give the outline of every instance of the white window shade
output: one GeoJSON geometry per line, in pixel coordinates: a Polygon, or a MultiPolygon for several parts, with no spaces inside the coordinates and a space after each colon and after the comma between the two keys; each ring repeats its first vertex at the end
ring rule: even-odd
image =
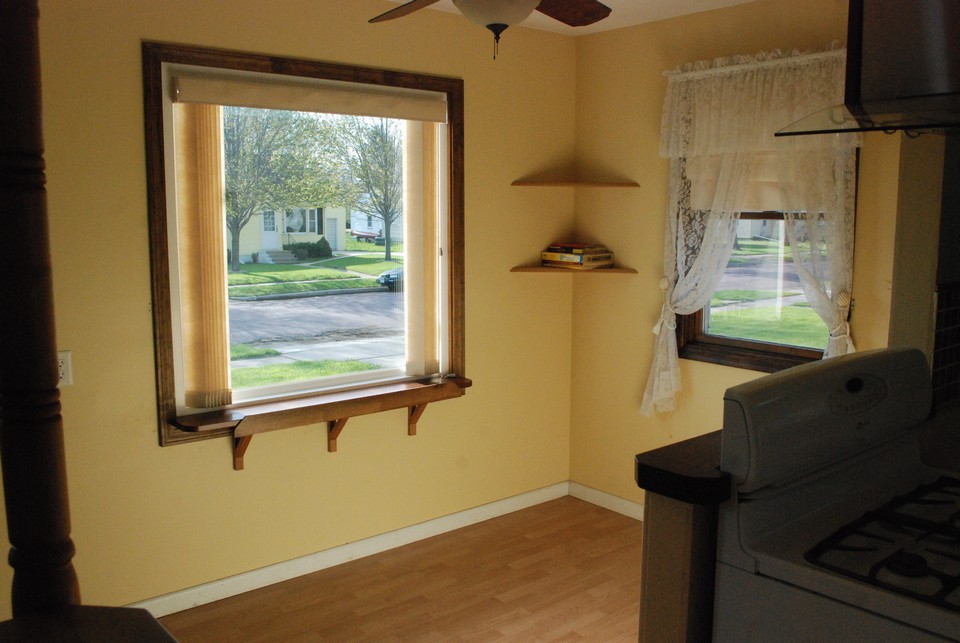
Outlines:
{"type": "Polygon", "coordinates": [[[446,95],[439,92],[286,76],[246,74],[241,78],[220,72],[216,73],[185,69],[171,72],[171,102],[209,104],[268,109],[382,117],[420,121],[445,123],[447,119],[446,95]]]}
{"type": "Polygon", "coordinates": [[[728,187],[731,193],[718,200],[717,194],[724,180],[725,165],[719,156],[700,156],[688,158],[686,162],[686,174],[691,183],[690,200],[690,207],[696,210],[712,210],[719,202],[728,209],[743,212],[777,212],[787,209],[782,198],[780,178],[778,174],[778,165],[781,161],[775,153],[763,152],[755,152],[742,158],[741,179],[735,182],[729,182],[728,187]]]}

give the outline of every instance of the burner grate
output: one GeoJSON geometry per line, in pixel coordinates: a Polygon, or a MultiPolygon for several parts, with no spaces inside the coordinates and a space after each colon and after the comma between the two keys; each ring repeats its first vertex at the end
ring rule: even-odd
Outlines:
{"type": "Polygon", "coordinates": [[[921,486],[909,493],[898,497],[841,528],[805,554],[807,562],[866,583],[960,612],[960,480],[944,476],[932,483],[921,486]]]}

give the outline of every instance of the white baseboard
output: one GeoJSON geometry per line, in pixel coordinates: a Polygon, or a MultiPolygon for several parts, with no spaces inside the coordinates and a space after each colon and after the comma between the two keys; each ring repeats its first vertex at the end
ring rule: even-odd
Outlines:
{"type": "Polygon", "coordinates": [[[298,558],[135,603],[129,606],[148,610],[155,618],[223,599],[404,545],[569,495],[639,520],[643,517],[643,505],[608,494],[577,483],[568,481],[487,504],[298,558]]]}
{"type": "Polygon", "coordinates": [[[615,496],[575,482],[569,481],[569,495],[579,499],[641,521],[644,515],[644,505],[639,503],[615,496]]]}

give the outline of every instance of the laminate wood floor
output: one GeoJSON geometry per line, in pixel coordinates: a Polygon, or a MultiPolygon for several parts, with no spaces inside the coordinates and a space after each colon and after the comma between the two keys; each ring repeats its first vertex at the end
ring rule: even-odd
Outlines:
{"type": "Polygon", "coordinates": [[[357,641],[587,641],[596,642],[637,641],[641,559],[641,522],[571,497],[565,497],[398,548],[162,618],[162,623],[181,643],[357,641]]]}

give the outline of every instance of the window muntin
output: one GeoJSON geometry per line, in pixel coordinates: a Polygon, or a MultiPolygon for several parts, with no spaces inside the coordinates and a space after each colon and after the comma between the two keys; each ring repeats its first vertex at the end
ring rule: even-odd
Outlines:
{"type": "MultiPolygon", "coordinates": [[[[308,61],[289,61],[288,68],[295,70],[294,77],[314,83],[319,79],[331,79],[342,99],[343,89],[387,89],[390,96],[402,99],[409,90],[435,110],[438,95],[447,110],[448,123],[434,139],[445,160],[434,165],[446,176],[433,183],[443,188],[433,197],[439,202],[434,209],[440,215],[434,246],[443,259],[437,263],[438,275],[431,278],[443,292],[434,299],[423,296],[423,286],[406,289],[414,292],[414,314],[405,314],[406,326],[439,337],[438,357],[422,358],[422,346],[413,346],[415,353],[398,375],[402,377],[422,377],[421,373],[455,378],[458,386],[470,386],[463,374],[462,149],[462,81],[414,75],[396,76],[390,73],[308,61]]],[[[177,260],[180,247],[177,230],[169,219],[166,204],[173,200],[177,188],[170,179],[171,153],[170,106],[165,107],[163,87],[171,87],[168,69],[180,66],[192,70],[236,73],[239,69],[264,77],[264,70],[276,68],[277,59],[249,55],[144,43],[145,90],[150,191],[151,240],[154,269],[155,322],[158,363],[158,395],[161,413],[161,441],[166,444],[190,438],[177,432],[175,417],[194,408],[234,408],[229,405],[206,402],[199,405],[185,398],[185,371],[189,370],[181,356],[195,351],[182,349],[184,332],[181,322],[183,295],[178,287],[184,271],[177,260]],[[168,149],[165,158],[163,142],[168,149]]],[[[339,382],[340,387],[373,387],[374,396],[365,392],[362,400],[370,400],[371,408],[386,410],[376,402],[376,391],[382,380],[360,379],[351,376],[339,382]]],[[[288,209],[302,211],[304,222],[298,229],[304,231],[312,225],[321,234],[325,212],[320,206],[288,209]]],[[[261,228],[268,231],[271,221],[276,231],[286,216],[287,210],[260,212],[261,228]]],[[[423,265],[416,274],[406,274],[405,283],[423,283],[423,265]]],[[[410,253],[424,254],[424,246],[413,243],[406,250],[410,261],[410,253]]],[[[356,413],[370,412],[362,401],[356,413]]],[[[231,77],[228,84],[235,87],[238,79],[231,77]]],[[[349,225],[349,216],[344,216],[343,229],[349,225]]],[[[412,355],[409,345],[405,354],[412,355]]]]}

